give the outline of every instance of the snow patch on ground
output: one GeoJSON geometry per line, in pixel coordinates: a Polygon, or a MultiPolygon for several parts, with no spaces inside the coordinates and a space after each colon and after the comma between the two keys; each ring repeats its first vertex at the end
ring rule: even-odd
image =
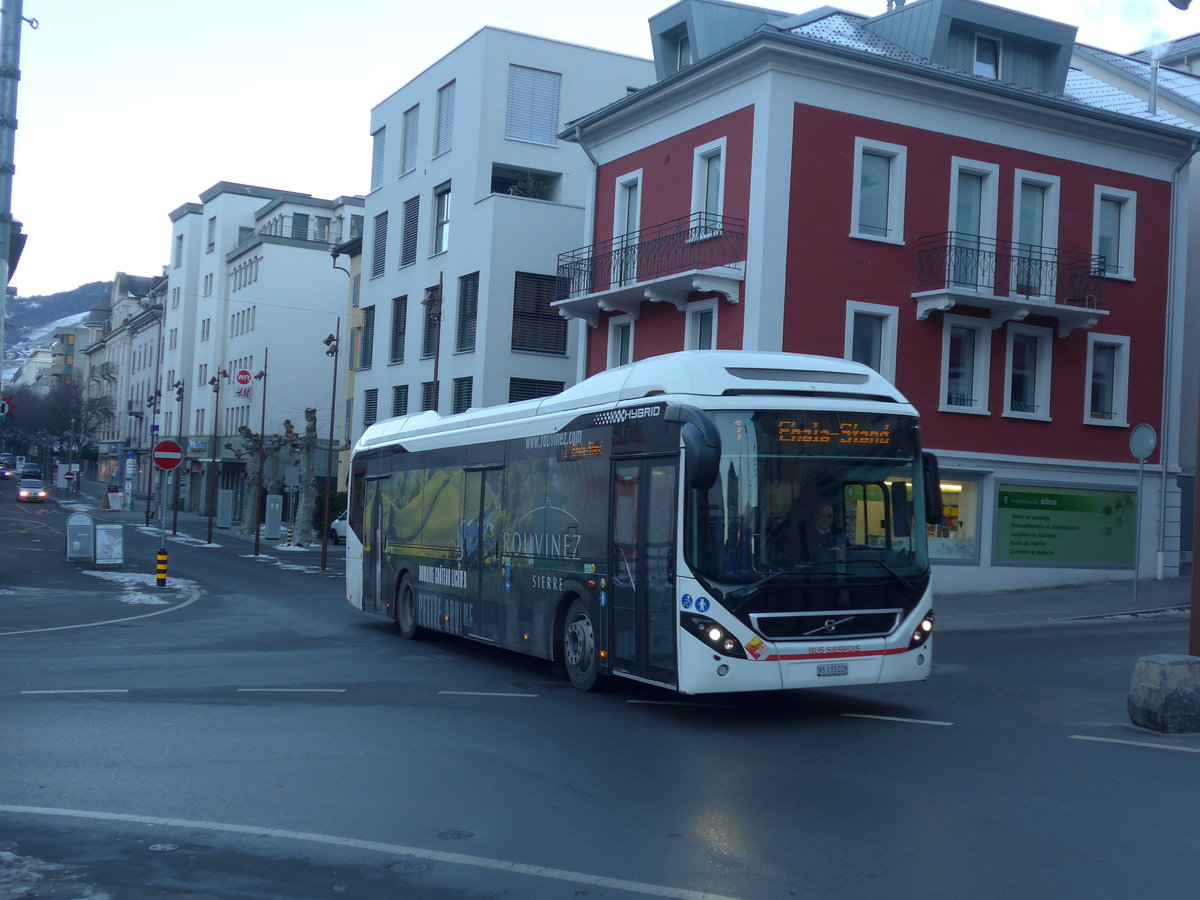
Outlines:
{"type": "Polygon", "coordinates": [[[195,583],[186,579],[173,578],[169,580],[166,588],[157,588],[157,574],[88,570],[84,570],[84,573],[118,585],[122,588],[121,602],[133,605],[169,605],[178,600],[180,592],[189,592],[197,587],[195,583]]]}

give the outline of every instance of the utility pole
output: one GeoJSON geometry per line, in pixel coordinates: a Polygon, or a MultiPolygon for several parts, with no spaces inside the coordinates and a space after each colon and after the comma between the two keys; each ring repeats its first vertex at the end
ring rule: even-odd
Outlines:
{"type": "MultiPolygon", "coordinates": [[[[4,0],[0,21],[0,394],[3,390],[3,369],[2,362],[5,333],[4,328],[7,300],[7,288],[12,266],[11,247],[13,236],[12,198],[18,85],[20,78],[19,66],[21,26],[23,21],[23,0],[4,0]]],[[[37,20],[30,20],[31,27],[37,28],[37,20]]]]}

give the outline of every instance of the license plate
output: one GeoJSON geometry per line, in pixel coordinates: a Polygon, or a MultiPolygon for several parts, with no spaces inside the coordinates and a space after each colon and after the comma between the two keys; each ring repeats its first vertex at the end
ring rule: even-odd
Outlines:
{"type": "Polygon", "coordinates": [[[848,674],[849,667],[847,663],[828,663],[817,665],[817,677],[834,676],[843,676],[848,674]]]}

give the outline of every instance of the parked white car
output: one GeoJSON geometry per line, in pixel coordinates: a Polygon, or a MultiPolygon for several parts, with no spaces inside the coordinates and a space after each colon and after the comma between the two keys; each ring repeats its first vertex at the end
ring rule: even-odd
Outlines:
{"type": "Polygon", "coordinates": [[[344,544],[346,540],[346,535],[348,527],[347,511],[343,511],[341,515],[331,522],[328,531],[328,538],[334,545],[344,544]]]}

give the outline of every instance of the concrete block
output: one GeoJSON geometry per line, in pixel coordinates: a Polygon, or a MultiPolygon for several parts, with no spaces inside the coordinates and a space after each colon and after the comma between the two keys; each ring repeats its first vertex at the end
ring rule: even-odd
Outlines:
{"type": "Polygon", "coordinates": [[[1130,720],[1135,725],[1163,733],[1200,732],[1200,657],[1164,654],[1143,657],[1137,661],[1131,680],[1127,703],[1130,720]]]}

